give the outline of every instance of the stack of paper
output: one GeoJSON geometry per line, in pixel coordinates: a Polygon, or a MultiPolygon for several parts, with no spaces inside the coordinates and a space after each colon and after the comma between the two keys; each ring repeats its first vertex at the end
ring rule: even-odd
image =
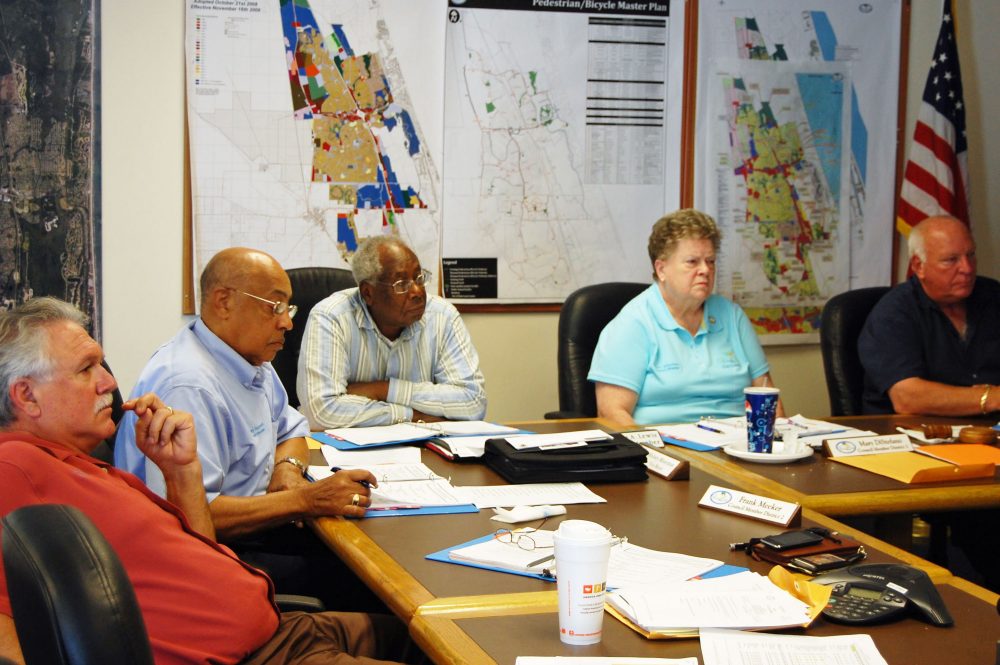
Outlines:
{"type": "MultiPolygon", "coordinates": [[[[321,480],[331,475],[338,469],[363,469],[372,473],[377,481],[377,487],[371,487],[369,511],[402,510],[414,510],[432,507],[463,507],[462,512],[474,512],[479,510],[458,495],[448,479],[439,476],[422,462],[385,463],[367,464],[358,459],[358,464],[341,463],[334,467],[310,466],[310,476],[315,480],[321,480]]],[[[346,455],[362,455],[362,453],[347,453],[346,455]]],[[[349,456],[339,458],[354,461],[349,456]]]]}
{"type": "Polygon", "coordinates": [[[587,503],[603,503],[607,501],[579,482],[568,482],[566,483],[545,483],[487,486],[463,486],[455,488],[457,493],[468,503],[473,503],[480,508],[488,508],[512,506],[561,505],[587,503]]]}
{"type": "MultiPolygon", "coordinates": [[[[499,539],[493,534],[446,550],[447,559],[454,562],[508,572],[539,574],[546,577],[557,576],[554,555],[553,531],[530,528],[514,529],[510,538],[499,539]]],[[[704,574],[721,566],[721,561],[675,553],[652,550],[631,544],[625,539],[619,539],[612,547],[608,565],[607,584],[609,588],[663,584],[687,580],[704,574]]],[[[431,557],[441,560],[439,552],[431,557]]]]}
{"type": "Polygon", "coordinates": [[[631,586],[609,593],[606,601],[615,614],[646,634],[657,637],[678,637],[695,635],[700,628],[718,627],[760,630],[784,628],[807,625],[819,611],[775,585],[766,577],[748,571],[737,574],[700,580],[631,586]]]}
{"type": "Polygon", "coordinates": [[[504,541],[492,535],[485,539],[479,539],[471,544],[453,549],[448,553],[451,561],[475,564],[485,567],[514,572],[550,573],[554,568],[553,555],[554,551],[553,532],[548,530],[520,529],[512,531],[512,540],[504,541]],[[531,543],[515,543],[520,538],[529,538],[531,543]]]}
{"type": "Polygon", "coordinates": [[[876,433],[826,421],[805,418],[800,413],[788,418],[780,418],[775,421],[775,436],[785,441],[796,440],[806,443],[815,448],[819,448],[826,439],[854,437],[872,435],[876,433]]]}
{"type": "Polygon", "coordinates": [[[349,449],[368,446],[383,446],[424,441],[441,436],[462,436],[483,435],[496,436],[521,431],[517,429],[484,421],[443,421],[432,423],[401,423],[383,426],[336,428],[312,434],[313,438],[323,443],[342,449],[349,449]]]}
{"type": "Polygon", "coordinates": [[[721,629],[706,629],[701,631],[700,644],[705,665],[732,665],[738,663],[752,663],[762,665],[781,665],[787,663],[807,663],[811,665],[888,665],[878,651],[870,635],[865,634],[843,635],[823,637],[795,635],[759,634],[721,629]]]}
{"type": "MultiPolygon", "coordinates": [[[[742,416],[727,418],[704,418],[695,423],[660,426],[656,428],[665,442],[700,451],[713,450],[725,447],[746,447],[746,419],[742,416]]],[[[775,428],[776,451],[781,452],[782,442],[801,441],[813,447],[820,447],[825,439],[869,435],[875,433],[842,425],[819,420],[805,418],[800,414],[787,418],[776,419],[775,428]]]]}

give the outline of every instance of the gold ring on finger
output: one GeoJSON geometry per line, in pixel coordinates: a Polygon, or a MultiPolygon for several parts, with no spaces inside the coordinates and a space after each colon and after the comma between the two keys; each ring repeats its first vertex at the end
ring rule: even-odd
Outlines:
{"type": "Polygon", "coordinates": [[[359,506],[360,502],[360,495],[356,493],[352,495],[351,504],[356,507],[359,506]]]}

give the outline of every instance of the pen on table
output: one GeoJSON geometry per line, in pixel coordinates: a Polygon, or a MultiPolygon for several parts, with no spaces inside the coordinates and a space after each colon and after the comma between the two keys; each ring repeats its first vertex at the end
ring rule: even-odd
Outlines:
{"type": "Polygon", "coordinates": [[[696,428],[697,427],[704,430],[719,434],[724,434],[724,432],[720,430],[706,425],[700,422],[696,424],[696,428]]]}
{"type": "Polygon", "coordinates": [[[554,560],[554,553],[553,555],[549,555],[536,560],[531,562],[527,564],[527,567],[530,568],[535,566],[549,561],[554,560]]]}
{"type": "Polygon", "coordinates": [[[800,439],[802,438],[818,436],[823,436],[833,434],[842,433],[848,431],[845,427],[841,429],[810,431],[797,434],[800,439]]]}
{"type": "MultiPolygon", "coordinates": [[[[367,488],[371,490],[371,484],[366,480],[359,480],[358,483],[367,488]]],[[[343,470],[342,467],[336,466],[331,466],[330,469],[332,473],[336,473],[343,470]]]]}
{"type": "Polygon", "coordinates": [[[368,507],[368,510],[373,511],[385,511],[396,510],[419,509],[425,507],[421,505],[396,505],[394,506],[386,506],[368,507]]]}

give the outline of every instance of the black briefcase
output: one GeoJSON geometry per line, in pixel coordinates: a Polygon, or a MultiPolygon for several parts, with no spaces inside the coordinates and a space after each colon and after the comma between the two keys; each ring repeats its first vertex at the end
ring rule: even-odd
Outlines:
{"type": "Polygon", "coordinates": [[[645,464],[647,452],[643,446],[632,442],[619,434],[613,434],[611,440],[590,442],[582,446],[541,450],[537,448],[517,450],[503,438],[496,438],[486,441],[484,460],[487,465],[510,483],[580,482],[589,483],[638,481],[647,479],[645,464]]]}

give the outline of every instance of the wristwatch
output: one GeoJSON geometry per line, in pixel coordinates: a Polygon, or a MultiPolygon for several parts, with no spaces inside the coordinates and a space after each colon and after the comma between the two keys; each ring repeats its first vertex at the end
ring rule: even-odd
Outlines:
{"type": "Polygon", "coordinates": [[[307,472],[307,466],[300,460],[291,456],[287,456],[280,459],[276,461],[275,467],[282,463],[288,463],[298,468],[302,475],[305,476],[307,472]]]}

